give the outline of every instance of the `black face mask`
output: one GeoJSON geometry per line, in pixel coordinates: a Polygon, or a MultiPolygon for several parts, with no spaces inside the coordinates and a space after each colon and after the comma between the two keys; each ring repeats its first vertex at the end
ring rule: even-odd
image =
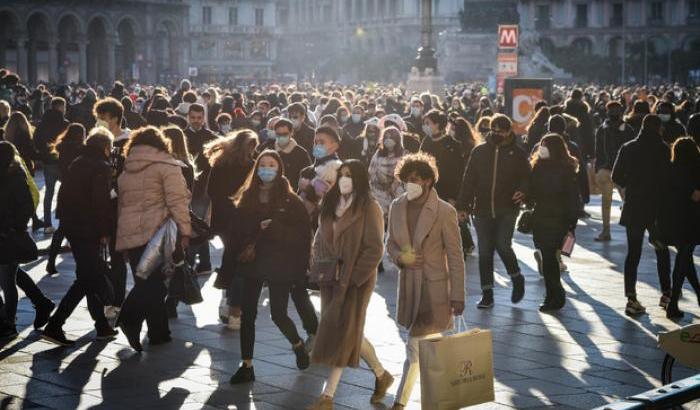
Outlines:
{"type": "Polygon", "coordinates": [[[488,139],[492,142],[497,145],[502,143],[505,139],[505,137],[501,134],[491,131],[488,135],[488,139]]]}
{"type": "Polygon", "coordinates": [[[611,121],[615,122],[620,121],[622,117],[621,114],[617,113],[612,113],[608,115],[608,117],[611,121]]]}

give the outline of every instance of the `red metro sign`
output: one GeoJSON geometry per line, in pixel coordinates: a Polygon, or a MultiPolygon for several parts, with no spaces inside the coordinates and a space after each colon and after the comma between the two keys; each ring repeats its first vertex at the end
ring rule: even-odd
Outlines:
{"type": "Polygon", "coordinates": [[[518,25],[499,25],[498,32],[498,43],[500,49],[514,49],[518,47],[518,25]]]}

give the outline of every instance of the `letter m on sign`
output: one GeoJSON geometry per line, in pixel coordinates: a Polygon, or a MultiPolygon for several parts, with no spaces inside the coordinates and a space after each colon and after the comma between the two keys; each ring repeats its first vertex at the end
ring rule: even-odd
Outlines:
{"type": "Polygon", "coordinates": [[[518,47],[518,25],[499,25],[499,32],[498,30],[499,38],[499,49],[514,49],[518,47]]]}

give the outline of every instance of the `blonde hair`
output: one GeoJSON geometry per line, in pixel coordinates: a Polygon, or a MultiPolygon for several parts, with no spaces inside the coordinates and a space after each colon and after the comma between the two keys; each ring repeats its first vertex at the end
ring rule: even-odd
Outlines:
{"type": "Polygon", "coordinates": [[[256,133],[249,129],[241,129],[222,138],[217,139],[206,144],[203,151],[204,156],[208,159],[211,166],[224,162],[230,162],[234,161],[243,164],[249,155],[246,144],[253,142],[254,144],[253,151],[258,144],[258,137],[256,133]]]}

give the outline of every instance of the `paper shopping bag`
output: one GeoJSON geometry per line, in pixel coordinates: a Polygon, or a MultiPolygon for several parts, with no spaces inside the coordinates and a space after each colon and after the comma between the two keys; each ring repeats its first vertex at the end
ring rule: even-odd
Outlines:
{"type": "Polygon", "coordinates": [[[421,389],[421,403],[423,409],[448,410],[458,409],[468,406],[494,401],[493,355],[492,334],[489,330],[474,329],[469,331],[441,337],[423,340],[419,344],[419,354],[421,389]]]}

